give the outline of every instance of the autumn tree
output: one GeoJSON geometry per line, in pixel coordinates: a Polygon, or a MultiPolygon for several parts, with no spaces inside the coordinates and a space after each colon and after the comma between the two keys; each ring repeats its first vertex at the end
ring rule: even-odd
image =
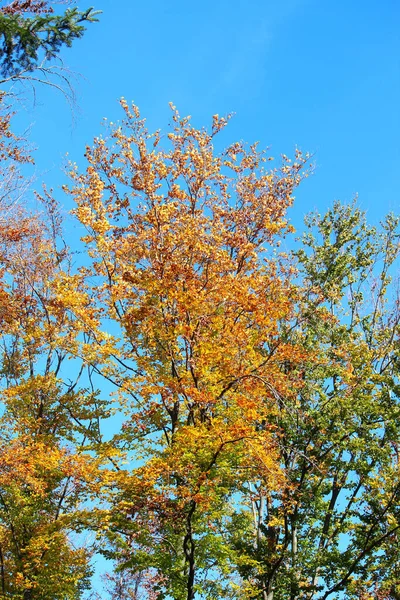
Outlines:
{"type": "MultiPolygon", "coordinates": [[[[64,366],[68,354],[66,349],[73,330],[67,314],[55,301],[52,284],[60,270],[64,272],[71,268],[71,256],[61,237],[60,215],[55,204],[45,192],[41,208],[34,213],[32,199],[28,210],[26,196],[31,183],[20,170],[21,165],[32,161],[28,142],[13,132],[11,126],[15,110],[13,93],[4,84],[35,82],[52,73],[43,62],[59,55],[60,50],[84,33],[83,22],[96,19],[93,12],[81,13],[69,8],[63,17],[55,15],[47,2],[15,1],[1,7],[0,17],[2,80],[3,90],[0,94],[0,414],[0,594],[3,598],[51,600],[79,598],[88,585],[90,549],[84,545],[85,509],[95,489],[99,460],[90,453],[90,445],[98,440],[98,419],[104,413],[91,386],[91,372],[78,362],[66,370],[64,366]]],[[[68,79],[60,73],[63,82],[69,85],[68,79]]]]}
{"type": "MultiPolygon", "coordinates": [[[[21,165],[32,161],[28,141],[13,133],[11,126],[13,114],[12,95],[0,94],[0,394],[1,411],[0,424],[0,592],[3,598],[46,599],[77,598],[88,583],[90,553],[77,536],[84,526],[84,504],[88,502],[96,477],[97,459],[89,458],[88,445],[92,440],[100,413],[90,383],[90,373],[79,365],[65,373],[63,367],[67,355],[64,345],[69,341],[64,332],[68,318],[54,302],[51,285],[59,270],[68,270],[71,258],[61,237],[60,216],[55,203],[45,194],[41,208],[33,214],[26,204],[26,196],[30,183],[20,170],[21,165]],[[79,389],[79,380],[85,380],[79,389]]],[[[3,14],[16,16],[27,10],[35,12],[42,8],[38,4],[13,2],[3,14]]]]}
{"type": "Polygon", "coordinates": [[[303,378],[288,378],[281,366],[289,361],[294,365],[303,361],[304,346],[282,338],[280,324],[295,319],[297,291],[291,280],[292,269],[273,255],[279,241],[290,229],[285,214],[293,199],[293,191],[302,178],[306,158],[297,152],[294,162],[284,156],[280,167],[268,170],[268,157],[254,146],[235,143],[219,153],[214,150],[215,139],[228,122],[215,114],[210,132],[196,129],[172,107],[173,127],[165,138],[159,132],[149,134],[137,108],[121,101],[126,117],[120,126],[111,127],[109,140],[98,138],[86,152],[88,167],[83,175],[72,169],[73,184],[70,192],[77,203],[76,216],[88,232],[84,238],[91,261],[75,277],[60,284],[58,301],[73,312],[81,297],[93,297],[87,317],[81,310],[79,319],[91,343],[81,344],[77,351],[92,368],[115,385],[115,401],[127,418],[111,443],[123,459],[114,475],[109,475],[112,488],[108,501],[112,505],[106,525],[108,544],[104,553],[117,559],[121,568],[152,583],[152,597],[195,598],[237,597],[241,594],[237,567],[225,539],[240,489],[254,476],[269,493],[283,485],[274,417],[279,411],[282,398],[295,397],[303,378]]]}
{"type": "Polygon", "coordinates": [[[51,600],[78,598],[88,582],[90,553],[77,536],[84,528],[87,504],[97,491],[97,469],[99,462],[89,451],[93,441],[97,439],[97,422],[103,412],[94,392],[90,388],[90,373],[81,365],[64,369],[73,330],[69,317],[57,303],[51,288],[60,269],[66,270],[69,258],[66,248],[55,244],[58,236],[59,218],[56,207],[48,202],[47,218],[22,214],[13,226],[2,227],[0,234],[0,374],[2,411],[0,421],[0,592],[3,598],[51,600]]]}

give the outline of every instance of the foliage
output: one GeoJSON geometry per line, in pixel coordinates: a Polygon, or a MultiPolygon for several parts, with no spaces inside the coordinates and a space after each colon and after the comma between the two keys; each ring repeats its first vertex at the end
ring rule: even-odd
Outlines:
{"type": "MultiPolygon", "coordinates": [[[[398,219],[390,214],[378,228],[370,227],[358,206],[336,204],[324,215],[307,216],[303,238],[289,241],[291,251],[281,252],[280,245],[293,231],[287,217],[295,189],[307,174],[307,157],[297,151],[293,160],[283,156],[280,166],[272,168],[266,153],[237,142],[218,152],[228,119],[214,115],[210,130],[198,130],[172,106],[172,127],[166,135],[148,132],[136,106],[121,101],[125,119],[86,149],[87,168],[82,174],[72,165],[70,194],[76,202],[75,217],[84,234],[84,253],[74,255],[63,240],[60,209],[49,191],[39,198],[41,211],[33,215],[16,202],[11,179],[6,179],[7,168],[30,160],[24,144],[10,130],[11,111],[2,96],[4,110],[0,119],[0,174],[3,188],[0,206],[0,379],[0,585],[2,597],[26,600],[79,600],[90,585],[90,557],[96,549],[115,564],[105,579],[108,596],[116,600],[252,599],[279,600],[398,599],[400,592],[399,351],[400,303],[396,269],[400,252],[398,219]],[[90,529],[97,537],[94,545],[83,542],[90,529]]],[[[13,16],[25,10],[46,16],[47,3],[14,2],[4,14],[13,16]]]]}
{"type": "Polygon", "coordinates": [[[0,346],[2,414],[0,420],[0,588],[4,597],[41,599],[76,598],[89,573],[89,553],[87,549],[71,545],[71,533],[81,531],[85,522],[85,505],[96,492],[98,460],[85,449],[91,439],[93,427],[100,415],[94,395],[77,385],[83,370],[76,371],[75,380],[63,377],[63,365],[66,355],[68,317],[54,302],[51,291],[52,281],[68,256],[53,245],[58,219],[56,208],[49,204],[48,229],[45,220],[20,214],[17,222],[0,230],[0,321],[1,327],[0,346]]]}
{"type": "Polygon", "coordinates": [[[400,434],[399,375],[399,330],[400,318],[398,289],[391,287],[391,276],[400,251],[398,219],[388,216],[380,231],[367,226],[364,214],[354,205],[344,206],[337,203],[325,216],[313,215],[306,221],[307,228],[302,247],[296,252],[304,294],[301,313],[306,316],[287,335],[303,344],[306,355],[311,349],[318,354],[318,361],[301,367],[304,385],[294,402],[287,397],[276,422],[280,438],[280,460],[287,476],[287,487],[268,495],[254,482],[250,498],[252,510],[244,521],[242,513],[235,516],[231,540],[240,553],[239,569],[245,579],[256,580],[265,597],[277,599],[348,598],[397,598],[399,594],[400,568],[399,556],[400,530],[400,479],[398,445],[400,434]]]}
{"type": "Polygon", "coordinates": [[[280,366],[287,360],[303,361],[303,349],[292,342],[282,343],[278,322],[293,319],[296,291],[290,280],[291,270],[273,256],[273,247],[290,228],[284,216],[300,179],[306,158],[298,151],[294,163],[285,157],[279,169],[265,170],[268,158],[254,146],[236,143],[217,155],[212,144],[227,121],[214,115],[211,132],[196,129],[172,107],[174,125],[162,149],[160,133],[149,134],[137,108],[122,101],[125,117],[123,125],[112,128],[109,145],[100,137],[86,153],[89,165],[85,174],[72,173],[74,184],[71,191],[78,205],[75,214],[89,233],[84,239],[93,262],[82,269],[79,284],[76,277],[62,282],[58,300],[74,311],[81,293],[92,296],[90,313],[78,314],[92,343],[78,349],[84,359],[118,386],[117,403],[126,410],[127,420],[114,442],[130,462],[114,476],[108,537],[112,554],[135,573],[156,573],[160,597],[193,598],[200,589],[206,597],[231,597],[236,585],[228,576],[231,560],[223,531],[239,488],[256,472],[266,490],[272,490],[282,484],[271,416],[278,410],[279,398],[293,395],[299,381],[286,377],[280,366]]]}
{"type": "MultiPolygon", "coordinates": [[[[59,272],[71,269],[71,256],[61,236],[61,218],[56,204],[45,190],[40,211],[33,215],[24,206],[23,200],[30,183],[19,170],[20,166],[32,160],[27,142],[11,131],[13,93],[0,92],[0,383],[0,593],[3,598],[54,600],[78,599],[89,584],[91,548],[85,543],[83,533],[88,514],[87,505],[98,491],[98,468],[101,461],[90,452],[90,445],[98,439],[98,420],[104,412],[91,385],[91,372],[81,364],[64,370],[68,341],[80,331],[72,327],[69,317],[55,301],[52,285],[59,272]]],[[[16,1],[1,9],[0,19],[3,37],[2,63],[4,76],[12,80],[24,81],[23,69],[30,72],[39,66],[40,52],[55,56],[62,47],[83,34],[83,22],[95,18],[94,12],[78,13],[75,9],[67,11],[65,18],[53,16],[48,2],[16,1]],[[29,20],[22,15],[28,12],[37,15],[29,20]]]]}
{"type": "Polygon", "coordinates": [[[0,67],[3,77],[13,77],[25,71],[30,72],[37,68],[43,59],[53,59],[58,56],[64,46],[70,47],[74,40],[83,36],[85,29],[85,24],[89,22],[95,22],[99,13],[91,8],[82,12],[75,8],[69,8],[61,15],[54,14],[52,10],[45,11],[42,3],[29,5],[30,12],[36,12],[35,16],[27,17],[20,13],[27,11],[26,3],[14,3],[7,9],[0,10],[0,33],[1,37],[0,52],[0,67]]]}

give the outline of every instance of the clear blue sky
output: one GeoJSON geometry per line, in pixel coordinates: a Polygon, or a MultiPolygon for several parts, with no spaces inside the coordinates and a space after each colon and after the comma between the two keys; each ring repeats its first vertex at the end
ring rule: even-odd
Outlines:
{"type": "MultiPolygon", "coordinates": [[[[390,210],[398,213],[400,174],[400,4],[398,0],[245,0],[203,0],[199,2],[149,0],[145,2],[130,0],[93,0],[94,7],[103,11],[98,24],[90,26],[84,38],[64,53],[65,64],[73,71],[82,75],[76,82],[78,105],[74,119],[65,101],[52,90],[38,91],[38,105],[24,116],[24,123],[34,123],[30,135],[37,148],[36,156],[38,184],[44,178],[57,189],[65,180],[60,169],[67,151],[70,158],[83,166],[84,146],[103,130],[101,123],[104,117],[115,122],[122,114],[117,101],[122,96],[137,103],[151,128],[165,127],[169,119],[168,101],[173,101],[182,114],[191,114],[197,126],[209,125],[212,114],[236,113],[226,134],[228,140],[241,139],[270,147],[273,157],[282,152],[291,154],[295,146],[315,154],[316,172],[300,189],[292,215],[295,225],[300,226],[302,215],[312,209],[322,210],[335,199],[350,201],[357,192],[361,206],[367,210],[371,220],[376,221],[390,210]]],[[[69,202],[60,191],[56,193],[62,202],[69,202]]],[[[91,6],[79,2],[80,9],[91,6]]]]}

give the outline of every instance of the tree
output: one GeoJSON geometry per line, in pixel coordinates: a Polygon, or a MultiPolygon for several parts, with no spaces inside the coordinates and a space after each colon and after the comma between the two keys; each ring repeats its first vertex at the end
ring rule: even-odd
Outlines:
{"type": "MultiPolygon", "coordinates": [[[[287,334],[287,338],[303,344],[306,356],[312,352],[318,356],[318,361],[309,361],[301,367],[304,385],[295,399],[287,398],[275,420],[280,441],[280,461],[285,471],[287,485],[280,490],[269,493],[253,482],[247,519],[240,511],[233,520],[231,542],[240,554],[239,570],[244,578],[254,583],[262,596],[269,599],[399,598],[400,565],[399,558],[400,528],[400,479],[398,446],[400,435],[399,374],[399,342],[400,320],[398,289],[390,285],[400,250],[398,219],[388,215],[380,231],[367,226],[364,214],[354,205],[344,206],[337,203],[322,218],[319,214],[308,217],[302,246],[296,253],[304,294],[300,313],[304,316],[287,334]]],[[[297,365],[289,364],[284,368],[294,371],[297,365]]]]}
{"type": "Polygon", "coordinates": [[[0,226],[4,225],[5,221],[9,220],[15,206],[30,183],[22,175],[20,171],[20,165],[32,162],[25,140],[14,134],[11,130],[11,122],[13,115],[12,109],[4,93],[0,93],[0,226]]]}
{"type": "MultiPolygon", "coordinates": [[[[64,370],[68,342],[73,336],[73,327],[66,313],[55,301],[52,286],[60,271],[71,269],[71,256],[60,235],[61,221],[57,206],[46,192],[42,200],[42,211],[33,215],[22,201],[30,182],[19,171],[20,165],[32,161],[26,141],[11,132],[12,95],[1,92],[0,97],[0,369],[0,593],[1,597],[28,600],[78,599],[89,584],[91,548],[84,544],[82,532],[85,528],[87,504],[97,489],[99,459],[90,454],[90,444],[98,440],[97,423],[104,411],[91,387],[91,372],[80,364],[64,370]]],[[[23,82],[36,69],[43,70],[37,61],[42,50],[55,56],[64,44],[69,45],[73,39],[82,35],[83,27],[79,25],[80,13],[68,11],[66,22],[51,16],[51,8],[44,2],[15,2],[2,9],[0,16],[3,39],[3,74],[7,80],[23,82]],[[21,15],[26,11],[40,15],[30,20],[21,15]]]]}
{"type": "Polygon", "coordinates": [[[295,316],[296,290],[291,280],[291,269],[273,255],[275,246],[290,228],[285,216],[307,159],[297,152],[294,162],[284,156],[281,168],[265,171],[266,155],[237,142],[221,153],[215,153],[213,143],[227,121],[215,114],[211,132],[196,129],[172,107],[174,126],[161,150],[161,133],[149,134],[137,108],[121,101],[126,116],[122,125],[112,128],[109,143],[100,137],[86,153],[89,166],[82,176],[72,169],[73,186],[70,192],[77,203],[76,216],[89,232],[84,239],[92,262],[81,269],[80,277],[66,278],[60,285],[58,301],[74,312],[80,297],[92,297],[89,314],[78,313],[89,342],[76,349],[86,362],[117,387],[115,401],[128,418],[112,443],[129,462],[110,477],[114,487],[108,499],[112,506],[107,523],[108,548],[104,551],[132,573],[154,581],[153,594],[160,599],[168,594],[177,599],[236,597],[239,587],[225,535],[239,492],[252,475],[270,492],[283,485],[273,419],[282,399],[294,396],[302,381],[285,375],[281,364],[303,362],[304,348],[297,343],[281,340],[280,321],[290,322],[295,316]]]}
{"type": "Polygon", "coordinates": [[[89,445],[96,436],[96,423],[102,412],[94,393],[78,383],[85,371],[79,364],[74,376],[71,367],[65,373],[63,367],[73,330],[67,315],[55,301],[51,286],[60,268],[65,269],[68,258],[67,251],[54,245],[59,224],[56,206],[48,204],[48,219],[21,215],[15,223],[3,227],[0,232],[0,371],[2,412],[0,419],[0,588],[2,597],[29,600],[77,599],[88,581],[90,552],[76,536],[85,526],[86,505],[97,490],[97,471],[99,460],[89,454],[89,445]]]}
{"type": "Polygon", "coordinates": [[[63,48],[71,46],[74,41],[84,35],[87,23],[96,22],[101,11],[96,11],[92,8],[82,12],[76,8],[67,8],[63,14],[56,13],[53,6],[57,1],[50,4],[49,0],[13,0],[12,2],[0,7],[0,67],[1,75],[0,84],[5,92],[13,99],[28,86],[35,96],[38,85],[50,86],[61,92],[72,105],[75,101],[75,94],[71,82],[71,72],[64,66],[61,55],[63,48]]]}
{"type": "Polygon", "coordinates": [[[48,6],[47,2],[13,2],[0,10],[0,33],[1,37],[0,54],[1,73],[6,80],[19,78],[41,67],[44,61],[56,58],[64,46],[70,47],[75,39],[83,37],[86,23],[97,21],[98,12],[90,8],[82,12],[75,8],[69,8],[61,15],[54,14],[53,8],[48,6]],[[32,17],[23,16],[25,12],[37,13],[32,17]]]}

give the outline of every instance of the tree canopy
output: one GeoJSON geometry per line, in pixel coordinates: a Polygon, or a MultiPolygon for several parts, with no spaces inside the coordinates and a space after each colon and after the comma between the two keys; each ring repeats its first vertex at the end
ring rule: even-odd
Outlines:
{"type": "MultiPolygon", "coordinates": [[[[208,128],[197,128],[172,105],[170,129],[150,132],[136,105],[121,99],[121,119],[85,149],[85,168],[71,163],[64,191],[75,204],[71,217],[81,240],[66,234],[61,200],[45,187],[36,196],[36,211],[23,202],[28,183],[18,167],[32,160],[26,141],[12,131],[12,96],[0,94],[0,598],[14,600],[80,600],[88,597],[117,600],[341,600],[397,600],[400,596],[400,369],[399,218],[389,213],[378,226],[371,226],[357,203],[336,203],[324,214],[308,214],[297,238],[289,217],[295,192],[310,172],[310,156],[297,150],[276,160],[256,144],[237,142],[222,145],[230,117],[212,116],[208,128]],[[93,560],[100,555],[110,560],[102,595],[92,589],[93,560]]],[[[16,0],[0,9],[1,66],[5,79],[23,77],[83,35],[85,24],[96,19],[96,11],[70,8],[59,16],[46,1],[16,0]]]]}

